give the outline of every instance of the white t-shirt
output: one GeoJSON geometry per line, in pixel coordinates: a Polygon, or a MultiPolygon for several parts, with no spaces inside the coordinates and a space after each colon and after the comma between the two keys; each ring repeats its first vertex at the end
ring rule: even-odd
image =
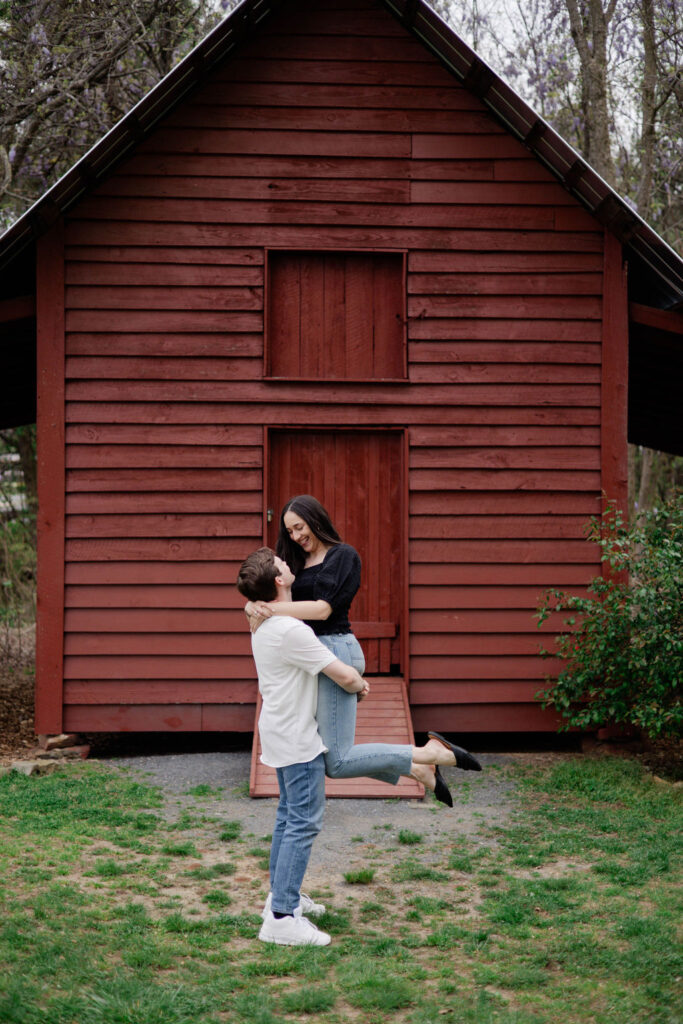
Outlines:
{"type": "Polygon", "coordinates": [[[252,648],[257,670],[262,703],[259,725],[262,751],[261,762],[274,768],[311,761],[326,749],[318,732],[315,716],[317,701],[317,674],[337,658],[316,637],[311,628],[293,617],[274,615],[264,621],[252,637],[252,648]]]}

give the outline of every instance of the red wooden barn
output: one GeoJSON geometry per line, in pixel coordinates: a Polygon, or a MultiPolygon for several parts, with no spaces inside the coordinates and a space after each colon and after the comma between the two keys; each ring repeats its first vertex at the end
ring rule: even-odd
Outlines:
{"type": "Polygon", "coordinates": [[[681,452],[680,405],[682,260],[420,0],[246,0],[0,239],[2,354],[13,383],[4,414],[6,424],[32,420],[34,336],[37,340],[40,515],[37,728],[39,732],[118,730],[253,730],[256,686],[241,601],[233,586],[239,561],[273,534],[282,501],[295,493],[314,492],[327,505],[342,535],[362,551],[365,583],[353,610],[372,674],[405,681],[414,728],[466,732],[554,729],[555,719],[533,700],[547,673],[533,613],[544,587],[582,588],[600,569],[598,554],[582,537],[583,523],[601,508],[601,493],[625,506],[627,420],[631,440],[681,452]]]}

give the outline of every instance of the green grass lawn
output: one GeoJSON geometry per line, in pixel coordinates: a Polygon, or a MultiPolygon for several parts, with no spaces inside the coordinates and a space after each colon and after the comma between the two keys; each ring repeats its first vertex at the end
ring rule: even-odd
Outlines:
{"type": "Polygon", "coordinates": [[[7,1024],[268,1024],[297,1021],[445,1024],[679,1024],[683,1008],[676,994],[683,967],[676,931],[680,924],[680,790],[655,783],[636,763],[614,758],[557,757],[543,767],[506,769],[517,782],[518,806],[506,828],[487,830],[465,848],[453,842],[457,829],[423,860],[419,833],[388,834],[366,885],[331,879],[329,890],[311,892],[332,907],[319,924],[333,935],[333,945],[323,949],[294,949],[264,945],[256,938],[267,885],[264,858],[269,836],[244,836],[239,824],[211,816],[211,792],[197,793],[196,811],[172,820],[163,814],[161,794],[115,769],[91,765],[68,766],[48,777],[0,777],[0,1023],[7,1024]]]}

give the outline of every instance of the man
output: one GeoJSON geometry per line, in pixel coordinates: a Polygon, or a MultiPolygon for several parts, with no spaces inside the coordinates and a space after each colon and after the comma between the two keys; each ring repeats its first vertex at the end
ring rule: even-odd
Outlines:
{"type": "MultiPolygon", "coordinates": [[[[300,892],[315,837],[321,829],[325,802],[325,767],[323,755],[326,749],[318,732],[315,716],[317,697],[317,676],[322,670],[349,693],[368,694],[369,687],[356,670],[337,659],[317,638],[306,624],[289,616],[272,615],[252,635],[252,649],[257,669],[262,708],[258,724],[264,763],[276,769],[280,793],[270,857],[271,892],[264,908],[264,922],[259,934],[262,941],[286,945],[329,945],[331,937],[316,927],[304,914],[319,916],[325,908],[300,892]]],[[[251,601],[291,601],[291,587],[294,577],[289,566],[265,546],[248,557],[239,569],[237,589],[251,601]]]]}

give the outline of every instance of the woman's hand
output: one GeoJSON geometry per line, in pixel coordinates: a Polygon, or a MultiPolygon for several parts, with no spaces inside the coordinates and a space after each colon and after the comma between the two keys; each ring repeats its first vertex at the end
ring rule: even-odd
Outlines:
{"type": "Polygon", "coordinates": [[[253,602],[249,601],[245,606],[244,610],[248,619],[250,631],[254,633],[265,620],[266,618],[270,617],[273,613],[266,602],[260,601],[253,602]]]}
{"type": "Polygon", "coordinates": [[[248,617],[259,616],[262,620],[271,617],[274,613],[269,604],[264,601],[259,600],[254,602],[248,601],[245,607],[245,612],[248,617]]]}

